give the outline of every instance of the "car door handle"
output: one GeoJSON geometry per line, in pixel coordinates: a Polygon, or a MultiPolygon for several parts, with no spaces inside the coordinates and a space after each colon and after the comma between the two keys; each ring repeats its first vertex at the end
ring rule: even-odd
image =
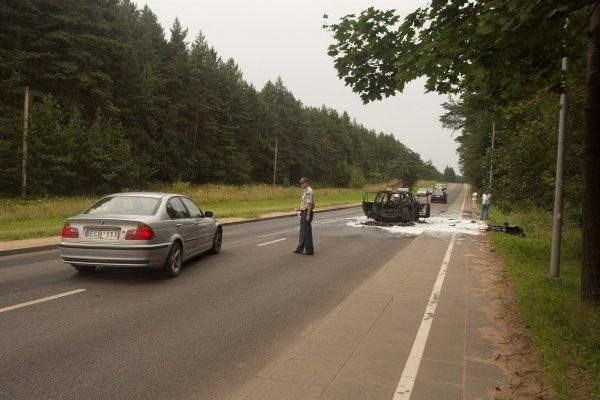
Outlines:
{"type": "Polygon", "coordinates": [[[182,223],[178,223],[175,225],[179,228],[180,228],[184,225],[182,223]]]}

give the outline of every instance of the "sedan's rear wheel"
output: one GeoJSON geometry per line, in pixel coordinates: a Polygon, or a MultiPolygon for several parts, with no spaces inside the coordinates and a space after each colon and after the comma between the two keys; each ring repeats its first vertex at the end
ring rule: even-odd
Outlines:
{"type": "Polygon", "coordinates": [[[163,273],[168,277],[176,277],[179,273],[181,269],[183,257],[183,253],[181,243],[177,241],[172,244],[171,249],[164,264],[162,268],[163,273]]]}
{"type": "Polygon", "coordinates": [[[74,268],[80,273],[90,273],[95,271],[97,267],[92,265],[73,265],[74,268]]]}
{"type": "Polygon", "coordinates": [[[211,254],[216,254],[220,253],[222,242],[222,229],[219,227],[215,233],[214,237],[213,238],[213,245],[210,251],[211,254]]]}

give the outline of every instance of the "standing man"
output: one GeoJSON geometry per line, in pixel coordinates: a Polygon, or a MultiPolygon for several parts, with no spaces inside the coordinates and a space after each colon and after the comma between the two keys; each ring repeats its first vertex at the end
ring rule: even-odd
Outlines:
{"type": "Polygon", "coordinates": [[[482,196],[482,210],[480,220],[487,220],[489,211],[491,198],[491,194],[487,192],[484,192],[482,196]]]}
{"type": "Polygon", "coordinates": [[[312,224],[314,204],[315,204],[313,190],[309,185],[309,179],[303,176],[300,180],[300,185],[303,190],[303,192],[299,209],[296,209],[300,218],[300,226],[299,243],[294,253],[309,255],[314,255],[314,251],[312,233],[312,224]]]}

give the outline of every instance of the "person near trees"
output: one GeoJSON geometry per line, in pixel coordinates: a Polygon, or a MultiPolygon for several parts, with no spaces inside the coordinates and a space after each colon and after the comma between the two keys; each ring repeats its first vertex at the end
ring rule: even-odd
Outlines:
{"type": "Polygon", "coordinates": [[[295,253],[309,255],[314,255],[314,250],[312,232],[312,224],[314,205],[314,194],[308,178],[302,177],[299,182],[303,190],[303,193],[301,198],[300,207],[296,211],[300,218],[300,224],[299,243],[297,247],[293,252],[295,253]]]}
{"type": "Polygon", "coordinates": [[[488,216],[491,198],[491,194],[488,192],[484,192],[482,196],[482,207],[480,220],[487,220],[488,216]]]}

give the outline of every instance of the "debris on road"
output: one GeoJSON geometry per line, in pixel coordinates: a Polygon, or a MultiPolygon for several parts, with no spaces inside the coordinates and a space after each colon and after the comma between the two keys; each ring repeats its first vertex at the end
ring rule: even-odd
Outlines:
{"type": "Polygon", "coordinates": [[[521,227],[513,225],[509,225],[507,221],[502,225],[488,225],[487,230],[488,231],[502,232],[513,235],[521,237],[525,237],[524,231],[521,227]]]}

